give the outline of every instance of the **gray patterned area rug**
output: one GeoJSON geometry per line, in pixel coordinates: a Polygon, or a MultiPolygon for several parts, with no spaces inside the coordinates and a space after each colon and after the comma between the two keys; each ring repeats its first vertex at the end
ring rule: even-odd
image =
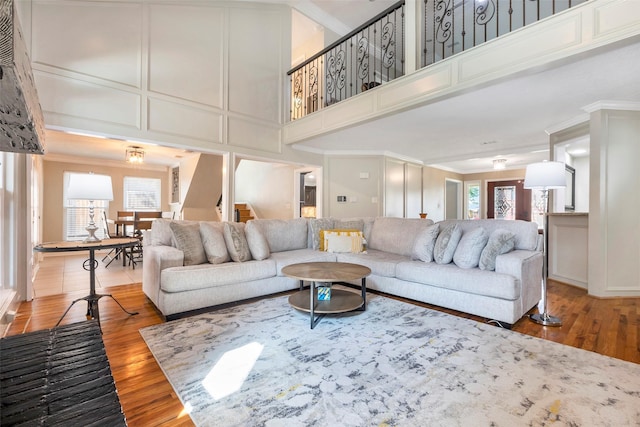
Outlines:
{"type": "Polygon", "coordinates": [[[640,365],[611,358],[375,295],[370,298],[366,312],[326,317],[311,331],[308,315],[290,308],[286,297],[277,297],[141,329],[141,334],[197,426],[526,426],[640,426],[640,365]]]}

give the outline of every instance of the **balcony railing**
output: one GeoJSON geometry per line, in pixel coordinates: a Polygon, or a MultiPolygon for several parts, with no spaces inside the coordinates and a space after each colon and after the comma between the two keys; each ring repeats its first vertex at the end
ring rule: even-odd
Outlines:
{"type": "MultiPolygon", "coordinates": [[[[402,0],[304,62],[289,71],[291,90],[290,120],[295,120],[326,107],[404,75],[405,71],[405,4],[402,0]]],[[[587,1],[583,0],[421,0],[421,19],[418,48],[421,52],[421,67],[425,67],[461,52],[587,1]]]]}
{"type": "Polygon", "coordinates": [[[427,66],[478,45],[555,14],[588,0],[423,0],[422,57],[422,66],[427,66]]]}
{"type": "Polygon", "coordinates": [[[308,60],[289,71],[292,97],[290,120],[295,120],[322,108],[343,100],[401,76],[404,74],[404,0],[394,5],[326,48],[308,60]]]}

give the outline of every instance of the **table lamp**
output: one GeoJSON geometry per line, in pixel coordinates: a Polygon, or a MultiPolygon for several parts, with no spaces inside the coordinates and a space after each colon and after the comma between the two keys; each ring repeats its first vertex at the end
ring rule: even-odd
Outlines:
{"type": "Polygon", "coordinates": [[[105,200],[109,201],[113,200],[113,194],[111,177],[107,175],[92,174],[71,174],[67,191],[67,198],[71,200],[89,200],[89,223],[86,229],[89,235],[83,242],[88,243],[102,241],[94,235],[98,228],[94,221],[94,200],[105,200]]]}
{"type": "Polygon", "coordinates": [[[566,187],[565,170],[565,164],[561,162],[549,161],[541,162],[530,164],[526,167],[524,186],[525,189],[537,189],[542,191],[544,220],[543,233],[543,260],[542,283],[543,305],[543,312],[529,315],[530,319],[539,324],[546,326],[562,326],[561,320],[557,317],[549,315],[547,311],[547,239],[548,215],[548,198],[549,190],[566,187]]]}

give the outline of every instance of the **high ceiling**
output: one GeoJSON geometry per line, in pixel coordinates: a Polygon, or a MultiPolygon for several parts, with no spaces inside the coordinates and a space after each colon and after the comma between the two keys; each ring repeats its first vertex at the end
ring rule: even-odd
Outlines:
{"type": "MultiPolygon", "coordinates": [[[[636,43],[600,51],[569,63],[559,63],[554,67],[538,70],[467,93],[333,133],[317,137],[295,145],[299,148],[334,153],[344,149],[344,141],[349,141],[349,152],[387,153],[421,161],[426,164],[462,173],[471,173],[491,170],[493,158],[507,158],[507,169],[522,168],[529,163],[549,158],[547,130],[558,129],[560,125],[586,119],[587,115],[583,108],[597,101],[640,102],[640,86],[637,79],[637,72],[640,68],[640,44],[636,43]]],[[[294,16],[294,40],[301,41],[325,27],[340,37],[397,1],[387,0],[262,0],[289,4],[305,16],[294,16]],[[307,17],[322,25],[314,25],[307,17]]],[[[184,155],[183,151],[164,147],[147,147],[150,154],[157,150],[159,155],[147,154],[147,160],[169,165],[177,163],[176,156],[184,155]]],[[[123,141],[100,140],[90,142],[113,158],[123,159],[125,147],[133,144],[123,141]],[[110,143],[116,144],[107,150],[110,143]]],[[[47,142],[48,152],[64,151],[58,137],[49,135],[47,142]]],[[[588,143],[577,140],[573,148],[588,149],[588,143]]]]}

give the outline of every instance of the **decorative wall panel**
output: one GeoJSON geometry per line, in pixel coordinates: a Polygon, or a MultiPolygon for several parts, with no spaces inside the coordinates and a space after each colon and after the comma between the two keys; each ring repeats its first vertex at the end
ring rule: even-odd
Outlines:
{"type": "Polygon", "coordinates": [[[134,93],[118,90],[79,80],[46,73],[41,71],[34,70],[34,76],[38,90],[40,101],[45,117],[49,114],[62,115],[123,125],[129,127],[140,128],[140,96],[134,93]]]}
{"type": "Polygon", "coordinates": [[[114,3],[83,1],[33,1],[32,26],[32,63],[53,67],[61,71],[72,72],[138,88],[141,84],[142,28],[140,16],[142,5],[138,3],[114,3]]]}
{"type": "Polygon", "coordinates": [[[281,131],[280,127],[257,123],[255,121],[242,119],[243,118],[230,117],[228,121],[228,144],[235,146],[249,148],[276,153],[281,153],[281,131]]]}
{"type": "MultiPolygon", "coordinates": [[[[283,55],[291,49],[282,45],[282,41],[288,38],[283,36],[283,32],[290,31],[290,24],[283,19],[283,14],[277,11],[237,9],[230,9],[229,40],[229,111],[237,112],[274,123],[282,123],[283,114],[282,110],[284,93],[283,82],[287,70],[283,68],[283,55]]],[[[231,143],[237,144],[238,140],[231,143]]]]}
{"type": "Polygon", "coordinates": [[[224,8],[166,5],[149,5],[149,89],[152,91],[189,100],[223,109],[223,74],[224,8]]]}
{"type": "Polygon", "coordinates": [[[594,30],[594,38],[599,38],[626,28],[632,31],[632,33],[637,33],[637,30],[640,26],[640,2],[636,1],[624,1],[605,4],[595,9],[594,14],[595,21],[594,30]]]}
{"type": "Polygon", "coordinates": [[[540,62],[544,57],[552,57],[560,52],[564,55],[563,49],[578,45],[581,41],[581,24],[580,15],[564,17],[556,16],[545,27],[544,31],[538,31],[535,37],[514,37],[513,33],[502,38],[494,40],[492,45],[488,49],[471,51],[460,57],[458,78],[460,83],[479,78],[485,79],[493,73],[503,74],[507,70],[513,71],[519,68],[526,67],[528,63],[540,62]]]}
{"type": "Polygon", "coordinates": [[[222,143],[222,114],[209,111],[192,106],[175,103],[170,101],[153,98],[149,98],[148,105],[148,130],[178,136],[182,135],[201,140],[218,143],[222,143]]]}

